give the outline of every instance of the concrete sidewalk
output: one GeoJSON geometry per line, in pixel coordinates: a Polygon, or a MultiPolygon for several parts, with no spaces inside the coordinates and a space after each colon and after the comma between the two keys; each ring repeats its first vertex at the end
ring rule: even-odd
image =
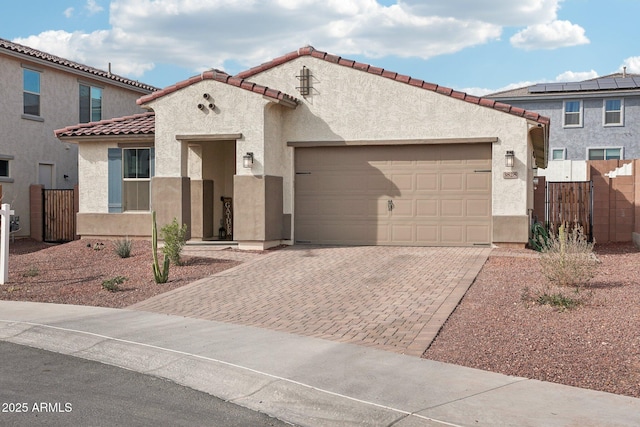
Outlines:
{"type": "Polygon", "coordinates": [[[6,341],[90,359],[167,379],[298,425],[313,426],[346,426],[350,425],[391,426],[640,426],[640,400],[627,397],[503,375],[436,362],[361,346],[251,327],[198,319],[129,310],[50,304],[0,301],[0,339],[6,341]]]}

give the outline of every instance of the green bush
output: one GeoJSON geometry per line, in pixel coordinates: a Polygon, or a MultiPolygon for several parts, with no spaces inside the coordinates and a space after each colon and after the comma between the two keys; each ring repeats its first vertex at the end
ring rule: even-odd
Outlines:
{"type": "Polygon", "coordinates": [[[117,255],[121,258],[127,258],[131,256],[132,246],[132,241],[128,238],[123,239],[119,239],[114,242],[115,251],[117,255]]]}
{"type": "Polygon", "coordinates": [[[161,228],[161,236],[164,241],[163,252],[170,260],[175,265],[181,265],[181,259],[180,259],[182,250],[186,243],[187,224],[183,224],[181,227],[178,223],[175,217],[172,222],[173,223],[168,224],[161,228]]]}
{"type": "Polygon", "coordinates": [[[102,288],[103,288],[111,292],[115,292],[119,290],[120,290],[119,285],[123,283],[127,280],[127,278],[122,276],[117,276],[113,278],[102,282],[102,288]]]}

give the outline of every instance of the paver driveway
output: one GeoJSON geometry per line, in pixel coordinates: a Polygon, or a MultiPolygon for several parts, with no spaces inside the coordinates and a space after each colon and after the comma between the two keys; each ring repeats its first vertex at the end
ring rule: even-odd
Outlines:
{"type": "MultiPolygon", "coordinates": [[[[411,355],[420,356],[427,348],[475,278],[490,253],[491,248],[446,248],[404,247],[339,247],[294,246],[257,256],[239,266],[181,288],[159,295],[129,308],[261,327],[343,342],[348,342],[411,355]]],[[[214,256],[225,257],[225,251],[218,251],[214,256]]]]}

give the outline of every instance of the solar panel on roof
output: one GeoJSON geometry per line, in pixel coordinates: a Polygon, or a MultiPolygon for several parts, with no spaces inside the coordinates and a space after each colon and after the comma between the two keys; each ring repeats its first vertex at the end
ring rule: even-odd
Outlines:
{"type": "Polygon", "coordinates": [[[537,84],[528,88],[529,93],[542,93],[546,91],[546,86],[543,84],[537,84]]]}
{"type": "Polygon", "coordinates": [[[614,79],[609,78],[606,78],[602,79],[598,79],[597,82],[599,86],[600,89],[616,89],[618,88],[616,84],[614,79]]]}
{"type": "Polygon", "coordinates": [[[560,92],[564,91],[564,85],[562,84],[550,84],[552,85],[547,85],[547,92],[560,92]]]}
{"type": "Polygon", "coordinates": [[[593,81],[590,81],[586,82],[582,82],[580,85],[582,90],[598,90],[599,88],[597,82],[593,81]]]}
{"type": "Polygon", "coordinates": [[[621,79],[616,79],[616,83],[618,88],[634,88],[638,87],[637,85],[632,79],[620,78],[621,79]]]}
{"type": "Polygon", "coordinates": [[[565,83],[563,86],[564,90],[567,91],[577,91],[582,89],[582,86],[578,83],[565,83]]]}

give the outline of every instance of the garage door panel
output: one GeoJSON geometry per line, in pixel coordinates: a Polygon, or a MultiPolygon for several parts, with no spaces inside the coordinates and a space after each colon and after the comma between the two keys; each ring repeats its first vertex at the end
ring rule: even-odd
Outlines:
{"type": "Polygon", "coordinates": [[[437,191],[439,183],[438,177],[438,173],[422,173],[418,172],[416,175],[416,191],[437,191]]]}
{"type": "Polygon", "coordinates": [[[491,144],[443,145],[393,146],[363,146],[296,148],[295,159],[296,168],[294,230],[296,240],[322,244],[443,245],[469,245],[491,243],[491,172],[476,172],[491,169],[491,144]],[[389,210],[389,199],[394,203],[389,210]]]}
{"type": "Polygon", "coordinates": [[[411,218],[415,217],[414,206],[416,202],[412,199],[408,200],[406,199],[396,199],[392,201],[393,205],[393,209],[391,214],[393,218],[399,218],[397,217],[411,218]]]}
{"type": "Polygon", "coordinates": [[[487,236],[490,231],[490,226],[485,224],[483,225],[467,225],[466,230],[467,240],[474,241],[481,241],[487,236]]]}
{"type": "Polygon", "coordinates": [[[395,191],[400,192],[397,194],[403,194],[406,192],[412,192],[415,188],[414,184],[415,178],[414,174],[400,173],[393,173],[388,176],[392,187],[395,191]]]}
{"type": "Polygon", "coordinates": [[[459,225],[444,225],[440,227],[441,235],[441,242],[445,244],[454,245],[464,245],[464,234],[465,225],[461,224],[459,225]]]}
{"type": "Polygon", "coordinates": [[[464,191],[464,184],[465,180],[463,175],[459,173],[442,173],[440,176],[440,191],[464,191]]]}
{"type": "Polygon", "coordinates": [[[478,200],[470,199],[465,200],[466,207],[466,211],[465,213],[467,217],[486,217],[491,215],[491,205],[490,200],[486,199],[480,199],[478,200]]]}
{"type": "Polygon", "coordinates": [[[422,242],[426,245],[436,245],[440,242],[439,233],[439,227],[435,224],[431,225],[416,225],[416,237],[417,242],[422,242]]]}
{"type": "Polygon", "coordinates": [[[464,200],[460,199],[446,199],[441,201],[441,205],[440,214],[441,217],[449,217],[447,218],[456,217],[460,218],[464,217],[465,212],[464,205],[465,205],[464,200]]]}
{"type": "Polygon", "coordinates": [[[439,200],[435,199],[417,199],[416,202],[416,217],[422,219],[435,218],[439,216],[439,212],[440,206],[439,200]]]}
{"type": "Polygon", "coordinates": [[[490,191],[491,181],[491,173],[467,173],[465,177],[466,181],[466,191],[474,191],[486,193],[486,192],[490,191]]]}

